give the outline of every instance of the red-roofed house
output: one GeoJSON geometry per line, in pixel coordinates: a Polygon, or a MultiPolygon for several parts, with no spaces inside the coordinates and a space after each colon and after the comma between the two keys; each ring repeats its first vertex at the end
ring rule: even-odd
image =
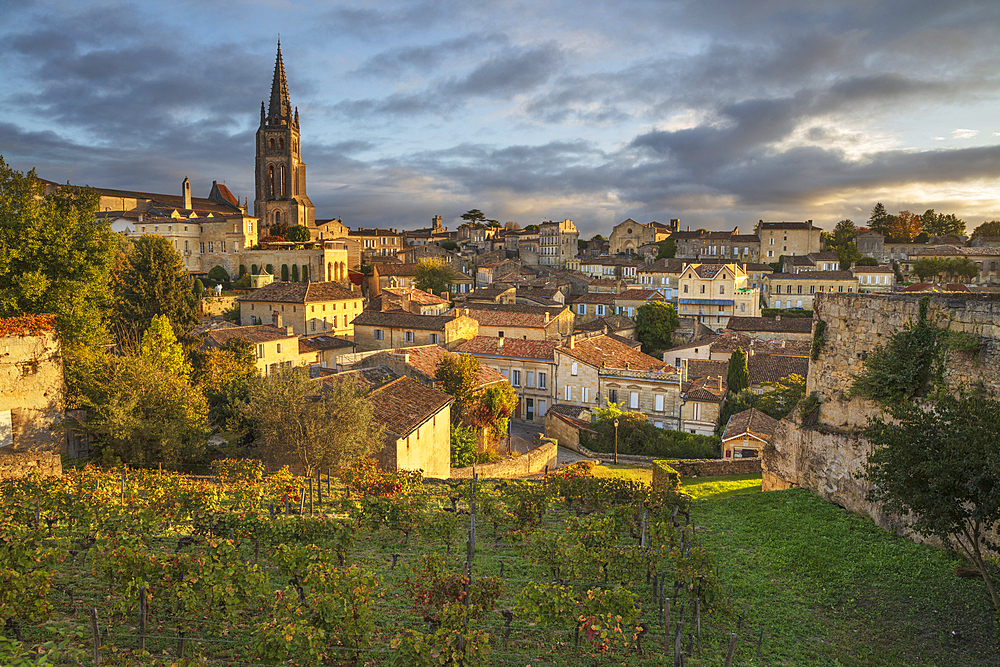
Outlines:
{"type": "Polygon", "coordinates": [[[677,369],[610,336],[598,335],[586,337],[571,336],[568,344],[555,349],[556,377],[556,398],[560,403],[588,407],[605,407],[609,403],[617,403],[626,409],[640,412],[658,427],[676,430],[680,427],[680,397],[681,379],[677,369]]]}
{"type": "Polygon", "coordinates": [[[731,316],[760,316],[760,291],[750,286],[745,270],[739,264],[690,264],[684,270],[678,282],[678,314],[683,317],[693,317],[703,324],[719,331],[726,327],[731,316]]]}
{"type": "Polygon", "coordinates": [[[466,316],[478,321],[478,335],[492,337],[501,337],[534,340],[557,340],[572,333],[574,325],[574,317],[568,306],[556,306],[546,307],[517,304],[469,303],[448,312],[466,316]]]}
{"type": "Polygon", "coordinates": [[[555,382],[556,376],[555,349],[561,344],[555,340],[531,340],[477,336],[458,347],[454,352],[471,354],[481,361],[482,365],[494,369],[509,381],[519,395],[519,406],[514,418],[544,425],[546,411],[555,401],[555,382]]]}
{"type": "Polygon", "coordinates": [[[753,408],[734,414],[730,418],[722,438],[722,454],[724,458],[758,458],[762,449],[772,440],[779,422],[766,414],[753,408]]]}
{"type": "Polygon", "coordinates": [[[703,377],[686,384],[681,394],[682,403],[681,408],[681,430],[704,435],[714,435],[720,417],[722,405],[729,389],[722,377],[703,377]]]}
{"type": "Polygon", "coordinates": [[[375,457],[381,468],[389,470],[422,470],[425,477],[450,478],[450,409],[454,399],[445,392],[422,384],[408,377],[401,377],[372,391],[369,398],[373,405],[375,417],[386,429],[385,447],[375,457]]]}

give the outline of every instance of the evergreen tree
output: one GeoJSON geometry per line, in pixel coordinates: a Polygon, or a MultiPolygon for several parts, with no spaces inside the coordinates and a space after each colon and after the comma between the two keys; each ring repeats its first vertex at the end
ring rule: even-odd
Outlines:
{"type": "Polygon", "coordinates": [[[749,387],[748,355],[742,348],[738,347],[732,353],[728,363],[727,384],[731,393],[737,393],[749,387]]]}
{"type": "Polygon", "coordinates": [[[166,238],[156,235],[147,235],[136,239],[126,251],[118,254],[113,284],[115,300],[112,316],[114,322],[123,331],[146,331],[155,316],[162,315],[168,318],[178,338],[186,338],[186,329],[197,323],[198,296],[194,292],[181,257],[166,238]]]}
{"type": "Polygon", "coordinates": [[[891,221],[890,216],[881,202],[879,202],[873,208],[870,215],[868,223],[869,229],[884,236],[888,236],[888,228],[891,221]]]}

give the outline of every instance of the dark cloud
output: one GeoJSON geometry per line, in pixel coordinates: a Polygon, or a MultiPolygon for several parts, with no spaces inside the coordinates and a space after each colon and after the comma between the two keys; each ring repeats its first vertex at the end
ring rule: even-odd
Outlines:
{"type": "Polygon", "coordinates": [[[412,71],[425,72],[433,70],[451,59],[483,51],[505,46],[510,42],[505,34],[473,33],[434,44],[395,48],[382,52],[366,60],[353,74],[361,76],[376,76],[395,78],[412,71]]]}

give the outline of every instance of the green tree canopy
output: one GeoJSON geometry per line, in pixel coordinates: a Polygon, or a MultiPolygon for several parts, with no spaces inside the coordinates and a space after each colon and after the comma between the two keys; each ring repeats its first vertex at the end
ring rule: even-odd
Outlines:
{"type": "Polygon", "coordinates": [[[193,354],[194,370],[193,381],[203,392],[208,402],[210,420],[218,428],[227,428],[236,432],[243,430],[238,420],[231,421],[236,415],[237,407],[249,399],[250,391],[257,373],[255,351],[252,344],[242,339],[233,338],[220,347],[212,347],[202,351],[197,351],[193,354]]]}
{"type": "Polygon", "coordinates": [[[491,440],[496,443],[507,433],[509,422],[515,411],[519,401],[517,393],[509,383],[505,382],[488,386],[478,397],[469,411],[468,417],[471,425],[486,430],[491,440]]]}
{"type": "Polygon", "coordinates": [[[638,339],[642,344],[642,351],[653,356],[659,357],[664,350],[672,346],[672,335],[679,325],[679,318],[673,305],[659,301],[654,301],[638,308],[635,319],[638,339]]]}
{"type": "Polygon", "coordinates": [[[871,231],[887,236],[889,232],[889,226],[891,222],[891,217],[881,202],[879,202],[873,208],[869,217],[868,226],[871,231]]]}
{"type": "Polygon", "coordinates": [[[443,249],[451,251],[457,250],[459,246],[455,241],[448,239],[439,243],[439,246],[443,249]]]}
{"type": "Polygon", "coordinates": [[[972,236],[989,237],[1000,237],[1000,221],[988,221],[976,227],[973,232],[972,236]]]}
{"type": "Polygon", "coordinates": [[[775,382],[769,382],[761,383],[768,388],[759,398],[755,407],[775,419],[781,420],[792,411],[805,394],[806,378],[797,374],[792,374],[781,378],[775,382]]]}
{"type": "Polygon", "coordinates": [[[824,233],[828,251],[837,253],[842,269],[847,269],[854,262],[861,258],[862,254],[858,251],[855,241],[858,231],[854,222],[848,218],[839,221],[831,234],[824,233]]]}
{"type": "Polygon", "coordinates": [[[330,378],[323,382],[312,382],[303,368],[286,368],[265,377],[258,377],[251,388],[247,402],[240,406],[240,423],[254,431],[257,454],[273,465],[298,464],[306,476],[314,476],[319,469],[347,465],[376,454],[384,445],[384,427],[376,421],[371,403],[367,398],[367,392],[352,378],[343,376],[330,378]]]}
{"type": "Polygon", "coordinates": [[[311,238],[310,230],[306,227],[301,225],[296,225],[288,228],[285,234],[285,239],[290,242],[303,243],[309,242],[311,238]]]}
{"type": "Polygon", "coordinates": [[[96,448],[106,462],[140,465],[177,465],[194,463],[202,458],[209,432],[207,420],[208,407],[203,393],[191,384],[185,374],[177,372],[172,366],[175,361],[172,354],[162,355],[150,349],[149,353],[101,354],[87,382],[82,384],[83,405],[87,410],[87,420],[83,427],[93,437],[96,448]]]}
{"type": "Polygon", "coordinates": [[[449,292],[456,274],[447,263],[437,259],[425,259],[418,263],[415,275],[415,286],[422,290],[432,290],[437,296],[444,292],[449,292]]]}
{"type": "Polygon", "coordinates": [[[479,360],[470,354],[452,355],[443,356],[435,372],[435,379],[441,389],[454,398],[454,405],[451,413],[453,422],[458,422],[464,417],[466,409],[472,404],[479,387],[478,373],[480,364],[479,360]]]}
{"type": "Polygon", "coordinates": [[[161,366],[170,372],[187,377],[192,370],[186,360],[184,350],[178,342],[168,318],[162,315],[158,315],[153,317],[150,325],[142,335],[140,347],[140,355],[149,362],[161,366]]]}
{"type": "Polygon", "coordinates": [[[940,236],[952,234],[955,235],[965,235],[966,222],[958,218],[953,214],[938,214],[932,209],[928,209],[921,217],[923,229],[926,233],[940,236]]]}
{"type": "Polygon", "coordinates": [[[998,550],[1000,545],[991,538],[1000,523],[1000,455],[1000,403],[981,397],[957,398],[947,395],[925,410],[913,402],[895,403],[891,410],[892,421],[879,417],[870,419],[866,435],[873,447],[862,476],[874,485],[866,497],[869,502],[882,503],[886,512],[911,518],[910,527],[918,534],[939,539],[963,553],[975,566],[984,580],[996,612],[1000,617],[1000,600],[992,576],[992,567],[986,560],[985,549],[998,550]]]}
{"type": "Polygon", "coordinates": [[[658,243],[658,251],[656,259],[675,258],[677,248],[676,243],[672,238],[668,238],[658,243]]]}
{"type": "Polygon", "coordinates": [[[115,300],[112,316],[115,323],[125,331],[145,331],[155,315],[165,315],[174,327],[175,334],[180,338],[184,337],[186,329],[197,323],[198,296],[194,293],[181,257],[166,238],[156,235],[147,235],[134,240],[126,250],[118,255],[113,285],[115,300]]]}
{"type": "Polygon", "coordinates": [[[860,267],[875,267],[880,265],[877,259],[873,257],[862,257],[856,261],[855,266],[860,267]]]}
{"type": "Polygon", "coordinates": [[[117,246],[116,236],[105,219],[96,220],[99,197],[93,189],[64,186],[48,196],[33,170],[26,174],[10,169],[0,156],[0,318],[24,314],[54,313],[61,341],[69,360],[80,345],[99,345],[108,342],[103,318],[110,299],[109,282],[117,246]]]}
{"type": "Polygon", "coordinates": [[[217,265],[210,269],[207,275],[208,279],[216,283],[225,283],[230,281],[230,277],[228,272],[224,267],[217,265]]]}
{"type": "Polygon", "coordinates": [[[749,387],[748,355],[740,346],[732,352],[728,363],[727,384],[730,392],[737,393],[749,387]]]}

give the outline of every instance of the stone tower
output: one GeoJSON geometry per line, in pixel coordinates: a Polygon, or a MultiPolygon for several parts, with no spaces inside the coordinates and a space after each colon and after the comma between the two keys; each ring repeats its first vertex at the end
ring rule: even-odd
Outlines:
{"type": "Polygon", "coordinates": [[[291,107],[279,39],[269,104],[267,111],[262,101],[260,125],[256,137],[255,196],[254,216],[258,217],[262,236],[266,236],[265,230],[275,224],[291,226],[302,225],[311,228],[315,226],[314,207],[306,193],[306,165],[301,159],[301,153],[298,110],[291,107]]]}

